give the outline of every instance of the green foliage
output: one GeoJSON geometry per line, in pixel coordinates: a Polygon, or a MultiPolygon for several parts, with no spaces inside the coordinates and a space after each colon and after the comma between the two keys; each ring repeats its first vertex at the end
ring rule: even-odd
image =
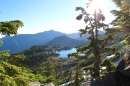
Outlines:
{"type": "MultiPolygon", "coordinates": [[[[8,62],[9,59],[8,58],[10,55],[8,50],[4,51],[1,51],[0,54],[0,82],[2,85],[3,86],[28,86],[28,85],[30,81],[30,77],[29,74],[32,73],[28,71],[30,70],[23,70],[24,68],[13,65],[8,62]]],[[[0,22],[0,33],[3,35],[10,35],[8,36],[13,35],[17,35],[17,32],[18,28],[23,26],[23,23],[21,21],[17,20],[13,21],[10,21],[0,22]]],[[[0,43],[1,44],[2,44],[1,40],[0,43]]]]}
{"type": "MultiPolygon", "coordinates": [[[[130,26],[130,17],[129,19],[130,12],[130,8],[129,10],[130,6],[130,1],[128,0],[113,0],[120,9],[121,10],[112,10],[111,13],[116,17],[112,22],[113,25],[117,27],[114,28],[118,28],[118,32],[123,32],[125,36],[127,36],[125,35],[130,36],[128,34],[130,33],[130,28],[129,30],[130,26]]],[[[123,38],[124,40],[125,38],[126,37],[123,38]]]]}
{"type": "MultiPolygon", "coordinates": [[[[78,20],[84,19],[85,24],[86,22],[86,27],[83,29],[78,30],[80,31],[80,36],[87,34],[91,35],[87,38],[90,41],[89,44],[86,45],[80,48],[78,48],[76,53],[69,54],[68,56],[71,57],[69,56],[74,56],[81,59],[85,59],[94,58],[94,60],[92,70],[93,77],[96,79],[99,79],[100,77],[100,68],[102,56],[102,54],[106,52],[110,53],[110,52],[114,53],[116,50],[116,48],[115,47],[111,47],[107,46],[108,42],[113,42],[115,41],[114,37],[117,32],[118,34],[118,30],[117,29],[109,28],[109,25],[108,25],[104,23],[105,19],[104,15],[103,15],[101,10],[100,9],[96,10],[95,11],[93,15],[89,14],[84,8],[80,7],[76,7],[76,11],[81,11],[81,15],[80,13],[76,18],[78,20]],[[105,30],[105,33],[103,37],[101,36],[99,36],[99,30],[101,29],[105,30]],[[82,54],[83,52],[83,56],[82,54]]],[[[88,9],[91,4],[92,3],[90,3],[88,3],[87,6],[88,9]]]]}
{"type": "MultiPolygon", "coordinates": [[[[24,65],[24,62],[28,60],[27,59],[24,55],[24,54],[21,53],[13,54],[10,55],[8,50],[5,51],[1,51],[0,54],[0,85],[5,86],[29,86],[29,82],[32,81],[38,81],[43,82],[47,81],[46,75],[45,77],[39,74],[36,75],[32,74],[32,71],[24,65]]],[[[0,34],[5,35],[17,35],[18,31],[17,33],[18,28],[23,26],[23,23],[21,21],[17,20],[13,21],[10,21],[0,22],[0,34]]],[[[55,53],[53,49],[51,48],[50,50],[46,50],[49,56],[50,55],[55,55],[55,53]]],[[[2,43],[2,41],[0,41],[0,46],[2,43]]],[[[39,47],[35,47],[34,45],[34,49],[39,47]]],[[[41,52],[40,48],[38,52],[41,52]]]]}
{"type": "MultiPolygon", "coordinates": [[[[92,75],[90,76],[94,79],[98,76],[96,75],[97,73],[96,74],[97,71],[94,66],[95,65],[90,65],[84,68],[84,70],[88,73],[86,74],[92,75]]],[[[100,77],[100,76],[99,75],[99,77],[100,77]]]]}
{"type": "Polygon", "coordinates": [[[130,8],[129,10],[130,6],[130,1],[128,0],[113,0],[113,3],[114,1],[116,5],[122,10],[126,13],[129,14],[130,12],[130,8]]]}
{"type": "Polygon", "coordinates": [[[8,50],[4,50],[6,51],[1,51],[0,54],[0,59],[3,59],[5,57],[11,56],[10,55],[8,50]]]}
{"type": "Polygon", "coordinates": [[[49,58],[45,64],[44,71],[45,69],[44,74],[47,78],[46,82],[52,82],[56,84],[57,83],[58,83],[56,79],[56,72],[54,66],[54,65],[51,61],[49,58]]]}
{"type": "Polygon", "coordinates": [[[52,60],[48,59],[45,65],[45,70],[46,70],[45,74],[47,77],[52,76],[56,76],[54,65],[51,61],[52,60]]]}
{"type": "MultiPolygon", "coordinates": [[[[25,58],[26,57],[22,54],[14,54],[10,55],[8,50],[4,51],[1,51],[0,54],[0,84],[3,86],[29,86],[29,82],[32,81],[36,80],[37,79],[35,75],[31,73],[32,71],[28,68],[27,68],[24,66],[23,65],[21,61],[23,61],[25,58]],[[20,66],[22,67],[19,67],[20,66]]],[[[17,33],[18,28],[23,26],[23,23],[21,21],[17,20],[13,21],[10,21],[0,22],[0,31],[2,35],[17,35],[18,31],[17,33]]],[[[2,43],[2,41],[0,41],[0,46],[2,43]]],[[[40,78],[37,80],[42,80],[43,78],[42,79],[40,78]]],[[[39,77],[41,77],[40,74],[39,77]]]]}
{"type": "Polygon", "coordinates": [[[130,17],[129,19],[130,15],[129,17],[130,13],[130,1],[128,0],[114,0],[112,1],[116,3],[115,4],[121,9],[117,10],[112,10],[111,12],[116,18],[112,21],[112,25],[116,26],[113,28],[115,28],[119,31],[117,32],[123,34],[121,39],[122,43],[123,41],[122,46],[128,47],[130,44],[130,35],[129,37],[130,33],[130,17]]]}
{"type": "Polygon", "coordinates": [[[34,77],[36,81],[42,82],[42,83],[47,81],[47,77],[45,76],[40,75],[42,74],[35,74],[35,77],[34,77]]]}
{"type": "Polygon", "coordinates": [[[127,33],[130,32],[129,27],[130,27],[129,22],[130,24],[129,14],[126,13],[122,10],[116,11],[118,10],[112,10],[111,13],[115,16],[117,17],[112,21],[112,24],[115,26],[119,26],[114,28],[118,28],[118,32],[122,31],[123,32],[127,33]]]}
{"type": "Polygon", "coordinates": [[[117,6],[121,6],[121,1],[123,0],[113,0],[113,1],[117,6]]]}
{"type": "Polygon", "coordinates": [[[6,59],[1,59],[0,62],[0,78],[1,76],[0,81],[1,84],[2,82],[2,85],[7,86],[29,86],[29,82],[32,81],[37,81],[44,82],[46,81],[46,77],[43,77],[43,76],[39,74],[40,75],[36,75],[32,74],[32,71],[28,68],[25,67],[27,66],[21,65],[20,61],[24,59],[25,55],[24,57],[23,54],[14,54],[12,55],[5,60],[6,59]],[[14,60],[14,64],[13,62],[14,60]],[[8,79],[10,80],[7,80],[8,79]]]}
{"type": "Polygon", "coordinates": [[[18,28],[23,26],[23,23],[22,22],[18,20],[13,20],[15,21],[10,21],[0,22],[0,32],[4,35],[10,35],[8,36],[12,35],[16,35],[17,33],[18,28]]]}
{"type": "Polygon", "coordinates": [[[125,38],[126,41],[129,46],[130,44],[130,36],[129,36],[125,38]]]}
{"type": "Polygon", "coordinates": [[[31,73],[30,70],[29,70],[25,68],[20,67],[13,65],[10,64],[10,63],[2,61],[0,61],[0,69],[1,67],[0,74],[0,78],[1,76],[0,80],[0,84],[1,83],[5,86],[28,86],[29,83],[31,79],[30,76],[31,73]]]}
{"type": "MultiPolygon", "coordinates": [[[[9,76],[5,74],[1,73],[0,74],[0,83],[4,86],[18,86],[12,77],[9,76]]],[[[26,85],[25,84],[25,86],[26,86],[26,85]]]]}
{"type": "Polygon", "coordinates": [[[76,67],[75,79],[74,84],[73,86],[81,86],[81,73],[80,64],[78,63],[76,67]]]}
{"type": "Polygon", "coordinates": [[[28,85],[30,81],[29,78],[22,75],[18,75],[20,76],[15,77],[16,84],[19,86],[30,86],[28,85]]]}
{"type": "Polygon", "coordinates": [[[11,64],[19,66],[24,66],[23,61],[27,59],[24,55],[25,54],[17,53],[15,54],[11,54],[8,58],[8,60],[11,64]]]}
{"type": "Polygon", "coordinates": [[[54,49],[55,48],[50,47],[52,46],[39,45],[35,45],[30,48],[21,52],[23,54],[26,56],[26,59],[22,62],[32,68],[33,67],[34,67],[46,61],[48,61],[46,60],[50,57],[54,57],[60,55],[56,53],[54,49]]]}
{"type": "Polygon", "coordinates": [[[110,59],[106,58],[108,59],[105,59],[103,60],[101,65],[106,67],[106,71],[109,72],[114,71],[116,67],[114,63],[112,63],[110,59]]]}

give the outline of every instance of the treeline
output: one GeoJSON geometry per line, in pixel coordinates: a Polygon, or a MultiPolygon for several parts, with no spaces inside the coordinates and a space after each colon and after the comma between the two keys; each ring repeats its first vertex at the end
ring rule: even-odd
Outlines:
{"type": "MultiPolygon", "coordinates": [[[[40,75],[35,75],[32,73],[32,69],[31,71],[26,65],[25,67],[23,63],[22,65],[22,61],[25,59],[26,59],[24,55],[23,54],[19,54],[11,55],[10,56],[9,51],[1,51],[0,54],[0,85],[3,86],[29,86],[29,82],[34,81],[41,80],[36,77],[38,76],[43,78],[40,79],[43,80],[41,79],[45,79],[40,75]]],[[[9,35],[9,36],[12,35],[16,35],[17,33],[18,28],[23,26],[23,23],[21,21],[17,20],[13,21],[0,22],[0,34],[9,35]]],[[[2,43],[2,41],[0,41],[0,46],[2,43]]]]}
{"type": "Polygon", "coordinates": [[[72,49],[74,47],[62,46],[54,46],[52,47],[56,50],[55,51],[68,50],[72,49]]]}
{"type": "Polygon", "coordinates": [[[54,65],[49,58],[51,57],[52,58],[58,56],[58,55],[52,47],[48,46],[40,45],[35,45],[37,46],[32,46],[31,48],[18,53],[10,54],[9,55],[9,51],[4,51],[0,52],[0,84],[3,86],[29,86],[29,83],[32,81],[40,81],[42,83],[52,82],[56,84],[59,82],[56,80],[56,76],[55,67],[54,65]]]}
{"type": "Polygon", "coordinates": [[[28,65],[29,67],[33,67],[38,65],[46,61],[47,61],[48,58],[58,57],[60,55],[56,53],[53,47],[49,46],[41,45],[35,45],[30,48],[21,52],[20,53],[24,54],[26,57],[26,61],[25,59],[24,64],[28,65]]]}

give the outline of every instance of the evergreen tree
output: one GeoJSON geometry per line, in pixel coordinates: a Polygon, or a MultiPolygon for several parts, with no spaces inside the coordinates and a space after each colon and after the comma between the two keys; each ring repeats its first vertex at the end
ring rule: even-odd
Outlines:
{"type": "Polygon", "coordinates": [[[0,69],[1,67],[0,72],[0,83],[4,86],[28,86],[30,81],[34,79],[32,78],[31,80],[30,77],[34,76],[31,72],[31,71],[25,68],[20,67],[16,66],[4,61],[0,61],[0,69]]]}
{"type": "Polygon", "coordinates": [[[56,76],[56,74],[55,70],[54,65],[51,61],[52,60],[48,59],[45,65],[45,72],[46,70],[45,74],[47,77],[52,76],[56,76]]]}
{"type": "Polygon", "coordinates": [[[68,81],[72,81],[72,72],[73,74],[72,70],[72,68],[69,72],[69,76],[67,81],[70,82],[68,81]]]}
{"type": "Polygon", "coordinates": [[[125,40],[127,45],[129,45],[130,43],[130,39],[129,41],[130,37],[130,17],[129,19],[130,11],[130,1],[128,0],[113,0],[115,3],[120,9],[118,10],[112,10],[111,13],[115,16],[117,17],[112,21],[113,26],[114,25],[115,26],[117,26],[113,28],[117,28],[118,32],[119,34],[119,32],[124,34],[125,35],[121,38],[124,40],[125,40]]]}
{"type": "MultiPolygon", "coordinates": [[[[83,59],[94,58],[95,60],[93,64],[93,75],[96,75],[92,78],[99,79],[100,77],[100,68],[102,56],[102,54],[106,52],[111,53],[115,52],[116,50],[116,48],[115,47],[111,47],[107,46],[108,41],[109,42],[113,42],[114,40],[113,36],[117,33],[117,30],[112,28],[109,28],[109,25],[102,22],[105,21],[105,18],[100,9],[96,10],[95,11],[93,15],[92,13],[92,15],[87,12],[84,8],[80,7],[76,7],[76,11],[81,11],[81,15],[80,13],[76,18],[78,20],[82,20],[80,19],[84,18],[84,23],[85,21],[86,25],[85,29],[81,29],[79,30],[80,32],[80,36],[85,35],[83,34],[88,34],[90,35],[87,39],[90,41],[89,44],[77,49],[77,52],[75,53],[69,54],[69,56],[75,56],[81,59],[83,59]],[[103,37],[101,36],[99,36],[99,30],[101,29],[105,30],[105,33],[103,37]],[[86,55],[80,55],[80,53],[84,53],[86,55]]],[[[92,3],[90,3],[88,3],[87,6],[88,9],[91,4],[92,3]]]]}
{"type": "MultiPolygon", "coordinates": [[[[30,69],[27,68],[23,66],[22,67],[18,67],[21,65],[20,62],[20,61],[24,59],[24,56],[19,54],[20,55],[16,54],[18,55],[10,55],[8,50],[4,50],[6,51],[1,51],[0,54],[0,85],[5,86],[29,86],[29,82],[35,80],[35,75],[32,74],[30,69]]],[[[23,26],[23,23],[19,20],[14,20],[12,21],[6,21],[0,22],[0,34],[2,35],[6,35],[10,36],[13,35],[17,35],[18,33],[17,31],[19,30],[17,29],[23,26]]],[[[0,46],[2,43],[2,41],[0,41],[0,46]]]]}
{"type": "Polygon", "coordinates": [[[115,64],[111,62],[111,60],[107,58],[108,59],[104,59],[102,62],[102,66],[105,66],[106,67],[106,71],[107,73],[110,72],[114,71],[116,67],[115,68],[115,64]]]}
{"type": "Polygon", "coordinates": [[[80,64],[78,63],[76,67],[76,71],[75,76],[74,86],[81,86],[81,75],[80,64]]]}
{"type": "Polygon", "coordinates": [[[8,36],[13,35],[17,35],[18,34],[17,29],[18,31],[18,28],[23,26],[23,23],[22,22],[18,20],[13,20],[15,21],[10,21],[0,22],[0,31],[2,35],[10,35],[8,36]]]}
{"type": "Polygon", "coordinates": [[[22,62],[27,59],[24,55],[25,54],[18,53],[14,53],[16,54],[11,54],[7,59],[9,60],[7,61],[14,65],[19,66],[24,66],[26,65],[22,62]]]}
{"type": "Polygon", "coordinates": [[[47,78],[47,82],[52,82],[56,84],[57,84],[56,77],[56,73],[54,65],[51,61],[52,60],[48,59],[45,65],[45,69],[44,67],[45,71],[45,75],[48,79],[47,78]]]}

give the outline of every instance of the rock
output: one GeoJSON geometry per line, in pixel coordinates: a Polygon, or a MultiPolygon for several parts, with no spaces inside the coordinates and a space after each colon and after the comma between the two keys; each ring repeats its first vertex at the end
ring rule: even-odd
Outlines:
{"type": "Polygon", "coordinates": [[[91,86],[130,86],[130,48],[124,55],[122,60],[121,60],[116,68],[116,71],[112,72],[109,72],[106,76],[105,78],[99,80],[93,81],[91,86]]]}
{"type": "Polygon", "coordinates": [[[130,86],[130,77],[125,75],[119,71],[116,71],[115,74],[115,82],[117,83],[116,86],[130,86]]]}
{"type": "Polygon", "coordinates": [[[121,60],[116,68],[116,70],[129,77],[130,77],[130,48],[124,55],[123,59],[121,60]]]}
{"type": "Polygon", "coordinates": [[[116,83],[117,85],[115,77],[115,72],[111,72],[107,74],[105,78],[98,80],[92,82],[91,85],[92,86],[117,86],[116,83]]]}
{"type": "Polygon", "coordinates": [[[40,85],[43,86],[56,86],[54,84],[50,82],[50,83],[45,84],[47,85],[40,85]]]}
{"type": "Polygon", "coordinates": [[[38,81],[33,81],[35,82],[30,82],[29,86],[40,86],[42,84],[38,81]]]}

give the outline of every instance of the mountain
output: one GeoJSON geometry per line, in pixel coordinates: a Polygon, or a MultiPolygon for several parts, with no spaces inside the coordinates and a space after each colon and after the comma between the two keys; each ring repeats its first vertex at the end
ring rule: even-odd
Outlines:
{"type": "MultiPolygon", "coordinates": [[[[79,37],[77,38],[77,40],[84,40],[87,41],[87,39],[90,35],[88,34],[82,35],[81,38],[80,35],[79,35],[79,37]]],[[[103,36],[105,32],[105,31],[99,30],[99,34],[100,36],[103,36]]],[[[80,34],[80,33],[79,34],[80,34]]]]}
{"type": "Polygon", "coordinates": [[[85,35],[81,37],[80,38],[79,32],[75,33],[68,34],[57,31],[52,30],[46,31],[35,34],[20,34],[16,36],[10,36],[12,37],[6,36],[0,39],[3,41],[3,45],[0,47],[0,51],[5,50],[10,50],[10,53],[18,52],[26,49],[29,48],[34,45],[44,44],[50,41],[56,37],[64,35],[70,38],[74,39],[81,41],[82,39],[82,41],[86,40],[87,35],[85,35]]]}
{"type": "Polygon", "coordinates": [[[19,52],[23,54],[28,58],[22,62],[30,67],[33,67],[42,63],[43,62],[44,62],[50,57],[57,57],[60,55],[58,54],[57,54],[55,50],[53,50],[55,49],[50,46],[40,45],[35,45],[30,48],[26,49],[24,49],[26,50],[19,52]]]}
{"type": "Polygon", "coordinates": [[[67,34],[65,35],[67,36],[74,39],[78,39],[80,37],[79,33],[80,34],[79,32],[75,33],[67,34]]]}
{"type": "Polygon", "coordinates": [[[43,44],[53,39],[54,38],[65,34],[66,33],[57,32],[59,31],[50,30],[49,31],[45,31],[40,33],[34,34],[22,34],[15,36],[10,36],[12,37],[6,36],[1,39],[3,41],[3,45],[0,47],[0,51],[5,50],[10,50],[10,53],[12,53],[24,50],[31,47],[31,46],[36,45],[43,44]]]}
{"type": "Polygon", "coordinates": [[[45,45],[54,46],[60,46],[58,45],[63,46],[75,47],[85,43],[85,41],[79,41],[75,39],[67,37],[66,35],[61,35],[63,36],[56,37],[50,41],[46,43],[45,44],[45,45]]]}
{"type": "MultiPolygon", "coordinates": [[[[82,35],[81,37],[77,38],[77,40],[80,40],[81,41],[81,40],[84,40],[87,41],[87,39],[90,35],[88,34],[82,35]]],[[[80,36],[80,35],[79,36],[80,36]]]]}

